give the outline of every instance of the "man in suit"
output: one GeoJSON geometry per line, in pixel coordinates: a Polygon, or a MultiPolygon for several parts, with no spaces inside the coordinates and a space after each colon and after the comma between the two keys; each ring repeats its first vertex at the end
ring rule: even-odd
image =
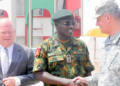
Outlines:
{"type": "Polygon", "coordinates": [[[27,86],[37,82],[33,73],[32,73],[34,57],[34,54],[32,50],[26,47],[23,47],[15,43],[14,44],[15,35],[16,31],[15,31],[11,22],[9,19],[1,19],[0,22],[0,86],[27,86]],[[5,61],[9,60],[8,61],[8,62],[5,61]],[[7,57],[9,58],[6,58],[7,57]]]}

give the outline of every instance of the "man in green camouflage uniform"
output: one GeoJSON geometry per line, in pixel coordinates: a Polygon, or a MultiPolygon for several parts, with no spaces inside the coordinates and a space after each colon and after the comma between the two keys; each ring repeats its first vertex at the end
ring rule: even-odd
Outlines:
{"type": "Polygon", "coordinates": [[[56,34],[49,38],[44,41],[40,44],[38,49],[36,49],[34,65],[33,72],[35,73],[37,80],[39,80],[45,82],[45,86],[63,86],[68,85],[66,86],[73,85],[80,85],[80,82],[73,82],[73,78],[77,76],[87,76],[91,75],[91,71],[95,69],[94,68],[90,61],[89,56],[88,50],[86,45],[83,41],[76,38],[72,36],[74,29],[75,24],[73,16],[71,11],[69,11],[64,9],[58,11],[53,15],[52,19],[54,22],[57,32],[56,34]]]}
{"type": "Polygon", "coordinates": [[[102,48],[101,50],[100,63],[100,69],[99,73],[98,73],[94,75],[89,77],[85,77],[85,79],[81,77],[78,77],[74,79],[76,80],[81,79],[79,80],[83,81],[89,85],[87,86],[120,86],[120,8],[118,4],[120,3],[115,0],[109,0],[105,2],[104,2],[97,8],[96,12],[97,16],[96,14],[97,20],[96,25],[100,26],[101,32],[108,34],[109,34],[109,36],[104,43],[105,44],[102,48]]]}

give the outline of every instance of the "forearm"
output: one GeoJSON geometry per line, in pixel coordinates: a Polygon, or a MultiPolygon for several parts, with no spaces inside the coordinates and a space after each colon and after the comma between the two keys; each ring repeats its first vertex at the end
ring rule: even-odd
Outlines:
{"type": "Polygon", "coordinates": [[[21,85],[31,85],[37,83],[38,83],[38,82],[35,77],[35,75],[31,73],[32,74],[22,75],[16,76],[20,79],[21,85]]]}
{"type": "Polygon", "coordinates": [[[68,85],[70,80],[71,80],[72,83],[72,79],[69,79],[57,77],[52,75],[47,72],[35,72],[36,79],[40,81],[44,81],[42,82],[49,84],[62,85],[68,85]]]}
{"type": "Polygon", "coordinates": [[[92,85],[97,86],[98,85],[99,73],[96,74],[92,76],[86,77],[85,78],[87,82],[88,86],[94,86],[92,85]]]}

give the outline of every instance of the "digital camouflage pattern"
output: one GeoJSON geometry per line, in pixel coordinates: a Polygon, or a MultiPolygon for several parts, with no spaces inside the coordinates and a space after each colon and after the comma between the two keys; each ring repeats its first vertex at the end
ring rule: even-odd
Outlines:
{"type": "MultiPolygon", "coordinates": [[[[68,78],[72,79],[76,77],[77,76],[84,76],[85,73],[88,73],[95,69],[94,68],[89,59],[89,54],[87,48],[87,47],[84,42],[76,38],[72,37],[71,38],[69,46],[66,51],[66,49],[63,46],[58,40],[57,36],[55,34],[54,36],[49,38],[44,41],[39,45],[40,51],[40,55],[35,57],[34,64],[33,72],[38,71],[46,71],[55,76],[66,78],[68,78]],[[71,61],[72,61],[71,63],[67,63],[66,60],[66,55],[70,55],[71,57],[71,61]]],[[[49,85],[45,84],[45,86],[62,86],[60,85],[49,85]]]]}
{"type": "Polygon", "coordinates": [[[107,38],[105,42],[105,46],[103,47],[101,51],[100,66],[100,72],[97,74],[93,76],[89,77],[86,78],[87,82],[88,82],[88,86],[120,86],[120,32],[113,38],[112,42],[109,37],[107,38]]]}

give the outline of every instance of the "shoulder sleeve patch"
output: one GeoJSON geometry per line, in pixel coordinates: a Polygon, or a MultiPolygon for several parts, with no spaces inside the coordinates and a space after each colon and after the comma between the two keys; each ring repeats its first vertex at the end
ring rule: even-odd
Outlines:
{"type": "Polygon", "coordinates": [[[41,48],[37,48],[35,52],[35,57],[40,56],[40,52],[41,48]]]}

